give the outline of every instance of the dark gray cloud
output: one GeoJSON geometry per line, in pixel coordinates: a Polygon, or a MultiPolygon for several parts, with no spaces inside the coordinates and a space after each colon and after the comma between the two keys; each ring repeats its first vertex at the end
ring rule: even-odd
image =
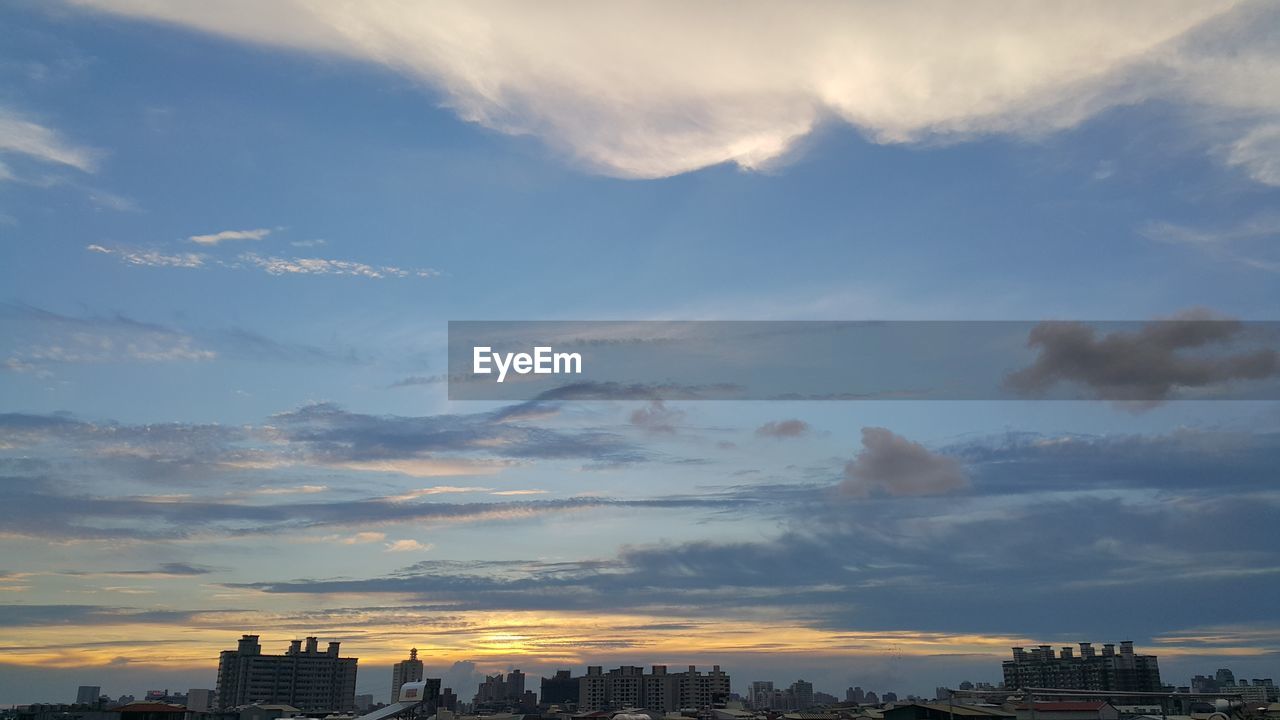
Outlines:
{"type": "Polygon", "coordinates": [[[109,625],[125,623],[170,624],[189,623],[202,613],[165,610],[151,610],[123,607],[72,604],[60,605],[30,605],[10,604],[0,606],[0,626],[15,627],[61,625],[109,625]]]}
{"type": "Polygon", "coordinates": [[[862,449],[855,459],[846,465],[839,491],[850,496],[865,497],[875,494],[894,496],[922,496],[942,494],[968,487],[969,481],[963,465],[956,458],[936,453],[885,428],[863,427],[862,432],[862,449]]]}
{"type": "Polygon", "coordinates": [[[781,533],[767,540],[630,546],[611,556],[581,561],[422,562],[382,578],[275,580],[246,585],[265,592],[313,594],[372,593],[404,594],[462,610],[597,610],[677,613],[685,617],[755,617],[774,610],[832,631],[907,628],[945,632],[1152,634],[1174,627],[1191,627],[1202,622],[1202,608],[1224,592],[1237,599],[1215,621],[1244,622],[1269,617],[1267,597],[1280,587],[1280,529],[1265,523],[1280,510],[1280,496],[1220,498],[1202,494],[1124,500],[1096,495],[1000,504],[998,512],[983,499],[917,498],[908,504],[885,498],[855,515],[836,502],[809,507],[781,533]],[[1136,592],[1143,594],[1143,618],[1113,612],[1113,603],[1136,592]],[[1155,584],[1178,590],[1153,595],[1144,591],[1155,584]]]}
{"type": "Polygon", "coordinates": [[[1049,322],[1037,324],[1028,335],[1028,346],[1040,351],[1033,364],[1006,376],[1006,385],[1021,396],[1044,396],[1057,382],[1078,383],[1090,389],[1098,399],[1155,403],[1175,397],[1180,389],[1206,388],[1233,381],[1266,379],[1280,373],[1280,353],[1270,347],[1257,347],[1232,353],[1192,352],[1211,348],[1232,349],[1233,342],[1241,338],[1242,323],[1215,317],[1206,311],[1189,311],[1169,320],[1152,322],[1135,331],[1115,331],[1099,335],[1095,328],[1079,322],[1049,322]]]}
{"type": "Polygon", "coordinates": [[[758,428],[755,432],[758,437],[785,438],[792,438],[804,435],[811,431],[811,427],[807,422],[797,419],[790,419],[779,421],[770,421],[758,428]]]}
{"type": "Polygon", "coordinates": [[[643,453],[616,433],[590,430],[565,431],[515,422],[519,419],[534,419],[529,403],[519,406],[527,412],[522,414],[507,412],[413,417],[368,415],[348,412],[332,404],[316,404],[274,416],[273,421],[280,426],[284,437],[319,458],[332,462],[414,458],[433,453],[469,453],[507,458],[538,459],[569,458],[597,461],[637,460],[643,453]]]}

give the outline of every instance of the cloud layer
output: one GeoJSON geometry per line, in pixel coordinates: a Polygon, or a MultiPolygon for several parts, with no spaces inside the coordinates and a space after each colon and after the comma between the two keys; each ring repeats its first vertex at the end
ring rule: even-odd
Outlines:
{"type": "Polygon", "coordinates": [[[1262,69],[1275,66],[1277,50],[1260,29],[1274,22],[1275,7],[1228,0],[1022,3],[994,1],[818,4],[797,8],[766,2],[626,2],[598,5],[558,2],[530,5],[500,0],[420,4],[258,3],[243,0],[190,4],[133,0],[77,0],[82,5],[136,17],[164,21],[251,42],[331,53],[387,66],[433,86],[462,118],[511,134],[533,134],[597,171],[627,177],[662,177],[726,162],[753,169],[775,161],[828,118],[851,124],[878,142],[911,142],[989,134],[1041,134],[1075,126],[1105,108],[1150,99],[1169,100],[1205,109],[1216,120],[1247,121],[1236,129],[1229,161],[1262,183],[1275,180],[1275,122],[1280,119],[1280,85],[1262,69]]]}

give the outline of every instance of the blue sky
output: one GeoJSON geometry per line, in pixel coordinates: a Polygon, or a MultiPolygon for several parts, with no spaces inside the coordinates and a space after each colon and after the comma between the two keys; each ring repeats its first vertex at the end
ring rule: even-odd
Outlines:
{"type": "MultiPolygon", "coordinates": [[[[964,679],[993,680],[1010,642],[1134,641],[1161,656],[1170,683],[1226,664],[1249,676],[1274,676],[1280,631],[1262,599],[1280,590],[1275,473],[1280,415],[1273,403],[1170,402],[1138,414],[1106,403],[560,403],[512,420],[496,404],[447,402],[443,384],[404,381],[443,373],[448,319],[1150,319],[1201,307],[1229,317],[1271,321],[1280,299],[1280,94],[1274,8],[1264,3],[996,8],[810,9],[781,20],[768,5],[591,9],[565,3],[537,16],[503,3],[409,11],[379,6],[349,17],[334,9],[86,1],[0,8],[0,412],[4,492],[19,521],[0,536],[8,659],[0,662],[0,703],[55,700],[96,679],[117,695],[150,682],[211,686],[211,657],[248,630],[281,647],[296,634],[332,635],[378,669],[412,646],[457,673],[631,662],[720,662],[739,688],[801,670],[828,693],[849,685],[920,692],[964,679]],[[875,476],[879,453],[900,453],[939,476],[923,486],[875,476]],[[1047,545],[1023,555],[1007,547],[1043,526],[1047,545]],[[792,419],[792,435],[760,430],[792,419]],[[104,645],[73,647],[91,633],[104,645]]],[[[363,670],[361,688],[382,693],[382,671],[363,670]]]]}

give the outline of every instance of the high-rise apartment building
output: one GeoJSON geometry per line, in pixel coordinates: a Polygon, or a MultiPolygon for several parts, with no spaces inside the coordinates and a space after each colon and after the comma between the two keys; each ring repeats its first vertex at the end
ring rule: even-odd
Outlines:
{"type": "Polygon", "coordinates": [[[590,666],[586,675],[579,678],[578,708],[580,712],[611,709],[640,708],[664,714],[681,710],[709,708],[725,699],[730,693],[730,677],[717,666],[708,672],[698,672],[695,666],[689,666],[687,672],[669,673],[666,666],[654,665],[648,675],[639,666],[623,666],[604,673],[601,666],[590,666]]]}
{"type": "Polygon", "coordinates": [[[355,690],[358,659],[339,657],[339,642],[330,642],[324,651],[319,650],[317,637],[308,637],[304,648],[301,640],[294,640],[285,655],[262,655],[258,635],[243,635],[236,650],[223,651],[220,655],[216,695],[218,709],[228,709],[247,704],[288,704],[308,713],[323,712],[349,712],[355,709],[355,690]]]}
{"type": "Polygon", "coordinates": [[[1035,649],[1013,648],[1013,658],[1003,662],[1004,684],[1010,688],[1040,688],[1138,692],[1160,692],[1162,687],[1156,655],[1135,655],[1132,641],[1123,641],[1117,653],[1114,644],[1105,644],[1100,654],[1088,642],[1079,644],[1079,656],[1071,646],[1063,647],[1059,656],[1050,645],[1042,645],[1035,649]]]}
{"type": "Polygon", "coordinates": [[[417,658],[417,648],[412,648],[408,659],[395,663],[392,669],[392,679],[390,703],[397,703],[401,686],[408,682],[415,682],[423,680],[423,662],[417,658]]]}

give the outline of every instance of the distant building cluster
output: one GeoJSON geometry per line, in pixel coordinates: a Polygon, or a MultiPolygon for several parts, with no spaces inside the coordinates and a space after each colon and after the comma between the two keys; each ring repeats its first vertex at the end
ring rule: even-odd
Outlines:
{"type": "Polygon", "coordinates": [[[1242,700],[1249,702],[1280,702],[1280,694],[1272,678],[1256,678],[1251,681],[1243,678],[1237,680],[1230,669],[1219,668],[1213,676],[1196,675],[1187,690],[1199,693],[1221,693],[1240,696],[1242,700]]]}

